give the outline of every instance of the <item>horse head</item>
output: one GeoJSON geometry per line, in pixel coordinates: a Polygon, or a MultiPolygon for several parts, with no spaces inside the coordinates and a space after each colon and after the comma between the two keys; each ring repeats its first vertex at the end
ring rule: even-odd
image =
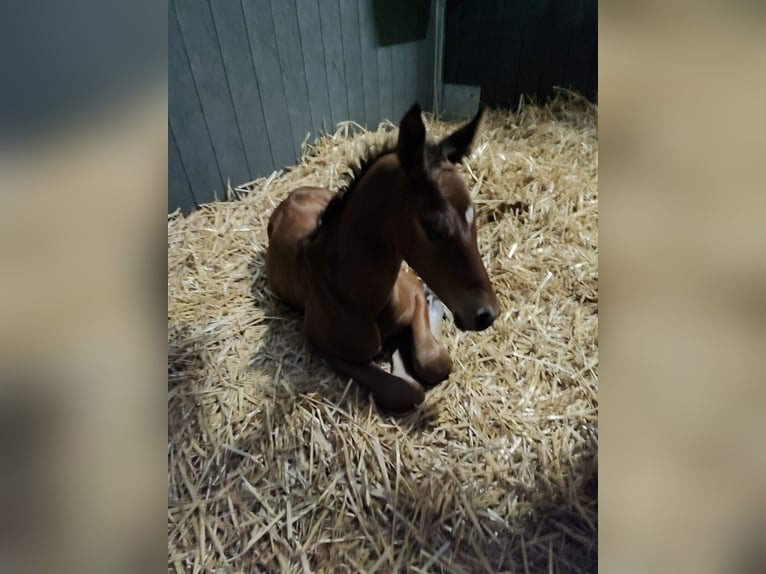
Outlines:
{"type": "Polygon", "coordinates": [[[437,143],[426,142],[426,130],[419,105],[415,104],[401,119],[396,151],[400,167],[403,204],[399,213],[403,216],[397,223],[397,245],[404,258],[452,312],[457,327],[463,330],[482,330],[488,328],[499,314],[500,305],[478,251],[475,209],[465,182],[455,166],[469,153],[483,114],[482,106],[471,121],[437,143]]]}

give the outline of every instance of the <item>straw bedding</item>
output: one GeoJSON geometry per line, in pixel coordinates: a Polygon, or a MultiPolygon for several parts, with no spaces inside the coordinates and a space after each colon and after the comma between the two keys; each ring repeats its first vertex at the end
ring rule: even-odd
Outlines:
{"type": "MultiPolygon", "coordinates": [[[[180,572],[594,572],[596,563],[597,417],[597,144],[595,106],[567,93],[545,106],[525,105],[516,110],[489,110],[472,154],[461,167],[476,205],[480,249],[504,309],[493,328],[481,333],[461,333],[446,317],[443,336],[456,366],[449,380],[428,393],[424,404],[404,417],[382,416],[359,387],[333,372],[308,346],[301,332],[301,318],[275,298],[266,286],[263,261],[268,217],[280,200],[300,184],[338,188],[349,176],[348,164],[366,149],[396,135],[387,121],[370,133],[349,122],[305,149],[300,164],[230,192],[231,201],[210,204],[187,216],[168,216],[168,570],[180,572]]],[[[427,118],[431,137],[444,135],[456,125],[427,118]]]]}

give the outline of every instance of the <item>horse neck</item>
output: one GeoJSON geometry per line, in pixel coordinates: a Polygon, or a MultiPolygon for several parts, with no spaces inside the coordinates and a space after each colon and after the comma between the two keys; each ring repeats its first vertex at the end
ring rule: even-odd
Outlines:
{"type": "Polygon", "coordinates": [[[349,198],[336,224],[327,230],[326,242],[328,259],[332,264],[329,280],[333,283],[336,290],[345,298],[346,302],[374,313],[380,312],[389,299],[402,264],[403,258],[396,246],[394,236],[399,225],[397,218],[397,207],[400,203],[400,178],[395,160],[384,155],[357,184],[349,198]]]}

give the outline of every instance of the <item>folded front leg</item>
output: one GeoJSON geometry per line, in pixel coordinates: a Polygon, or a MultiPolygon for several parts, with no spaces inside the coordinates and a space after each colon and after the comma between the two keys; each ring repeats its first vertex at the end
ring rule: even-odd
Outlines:
{"type": "Polygon", "coordinates": [[[446,350],[438,339],[440,334],[443,309],[440,301],[436,299],[429,304],[424,293],[421,291],[416,298],[416,305],[411,326],[411,333],[412,367],[418,377],[428,386],[433,386],[447,379],[452,369],[452,361],[446,350]]]}
{"type": "Polygon", "coordinates": [[[341,373],[352,378],[370,391],[375,401],[383,411],[404,412],[423,402],[425,395],[424,387],[409,375],[399,377],[386,372],[371,361],[381,351],[381,341],[377,325],[358,316],[343,315],[344,308],[340,307],[331,308],[336,314],[328,313],[329,306],[319,307],[307,305],[304,317],[304,330],[309,340],[320,353],[341,373]]]}
{"type": "Polygon", "coordinates": [[[345,361],[327,356],[329,362],[341,373],[352,378],[370,391],[376,403],[382,410],[399,413],[405,412],[422,403],[425,397],[425,390],[418,382],[408,375],[398,376],[386,372],[373,363],[358,364],[345,361]]]}

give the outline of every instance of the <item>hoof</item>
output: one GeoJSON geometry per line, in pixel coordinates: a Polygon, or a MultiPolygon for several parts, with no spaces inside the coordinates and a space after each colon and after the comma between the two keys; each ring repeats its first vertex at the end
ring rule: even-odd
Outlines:
{"type": "Polygon", "coordinates": [[[385,393],[374,393],[373,396],[375,402],[380,409],[385,412],[400,413],[404,413],[411,410],[424,401],[425,397],[425,390],[419,383],[402,380],[403,384],[394,389],[387,389],[385,393]]]}
{"type": "Polygon", "coordinates": [[[418,366],[417,373],[427,388],[431,388],[448,379],[453,367],[451,357],[443,349],[437,358],[426,363],[418,366]]]}

